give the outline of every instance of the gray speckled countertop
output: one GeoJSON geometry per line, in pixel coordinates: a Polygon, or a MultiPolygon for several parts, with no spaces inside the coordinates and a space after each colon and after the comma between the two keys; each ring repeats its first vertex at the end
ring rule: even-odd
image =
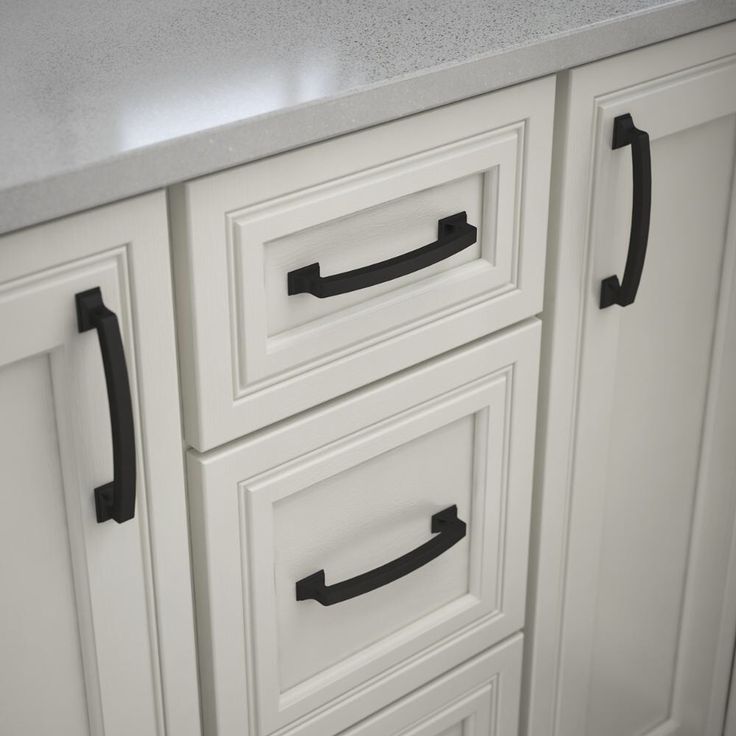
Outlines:
{"type": "Polygon", "coordinates": [[[160,187],[260,157],[556,71],[736,18],[736,0],[267,0],[0,0],[0,233],[160,187]]]}

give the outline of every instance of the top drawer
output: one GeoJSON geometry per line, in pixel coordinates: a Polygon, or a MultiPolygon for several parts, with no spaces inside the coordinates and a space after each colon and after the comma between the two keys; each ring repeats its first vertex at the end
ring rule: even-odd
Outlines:
{"type": "Polygon", "coordinates": [[[552,127],[554,79],[546,78],[441,108],[180,185],[172,190],[171,203],[184,392],[185,431],[190,444],[203,451],[529,316],[541,310],[552,127]]]}

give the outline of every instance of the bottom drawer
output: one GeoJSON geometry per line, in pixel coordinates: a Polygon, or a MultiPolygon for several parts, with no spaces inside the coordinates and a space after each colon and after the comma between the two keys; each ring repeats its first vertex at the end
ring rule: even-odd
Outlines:
{"type": "Polygon", "coordinates": [[[519,715],[522,656],[522,635],[516,635],[511,639],[472,660],[341,734],[346,736],[517,736],[519,715]]]}
{"type": "Polygon", "coordinates": [[[188,466],[199,639],[207,733],[219,736],[249,735],[332,736],[395,701],[519,630],[523,625],[535,422],[540,323],[534,320],[449,354],[204,456],[191,451],[188,466]]]}

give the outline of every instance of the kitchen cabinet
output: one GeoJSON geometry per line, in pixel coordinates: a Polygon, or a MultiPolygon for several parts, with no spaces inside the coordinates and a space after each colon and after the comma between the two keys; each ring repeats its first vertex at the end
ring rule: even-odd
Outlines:
{"type": "Polygon", "coordinates": [[[539,353],[546,228],[550,166],[555,80],[544,78],[189,182],[172,190],[171,215],[184,400],[188,482],[199,655],[203,684],[203,728],[207,736],[334,736],[522,630],[524,619],[539,353]]]}
{"type": "MultiPolygon", "coordinates": [[[[512,44],[506,51],[383,83],[378,77],[364,90],[250,113],[269,129],[218,125],[125,150],[26,186],[25,167],[14,172],[2,202],[22,201],[24,211],[0,221],[26,224],[34,211],[56,214],[166,184],[171,187],[0,237],[0,732],[15,736],[651,736],[736,736],[733,666],[736,608],[736,22],[565,71],[563,67],[735,17],[720,9],[695,23],[685,17],[707,7],[697,0],[661,11],[626,13],[626,41],[566,56],[567,44],[592,43],[599,31],[512,44]],[[386,94],[411,89],[406,104],[344,117],[386,94]],[[58,198],[36,210],[27,195],[43,185],[58,198]],[[451,94],[429,88],[449,74],[466,78],[451,94]],[[314,116],[303,132],[284,125],[291,113],[314,116]],[[189,141],[191,158],[184,168],[166,166],[189,141]],[[549,50],[543,66],[520,63],[530,51],[549,50]],[[93,198],[72,186],[82,180],[101,184],[93,198]],[[685,23],[650,31],[653,16],[685,23]]],[[[250,104],[241,69],[217,69],[216,91],[231,73],[238,98],[250,104]]],[[[123,147],[137,127],[112,105],[123,147]]],[[[133,106],[159,125],[172,111],[155,115],[137,98],[133,106]]],[[[206,107],[189,88],[167,96],[206,107]]]]}
{"type": "Polygon", "coordinates": [[[721,736],[724,718],[736,623],[736,558],[733,533],[736,508],[736,222],[736,29],[731,25],[589,65],[565,74],[560,81],[548,279],[544,313],[545,331],[535,514],[539,521],[533,545],[532,610],[527,624],[534,638],[526,658],[528,736],[721,736]]]}
{"type": "Polygon", "coordinates": [[[0,239],[0,484],[4,506],[0,519],[0,730],[9,736],[39,734],[130,736],[192,735],[200,733],[179,415],[165,201],[161,192],[10,235],[0,239]],[[76,295],[97,302],[89,309],[79,306],[92,328],[80,333],[76,295]],[[108,493],[96,501],[94,489],[105,485],[108,493]],[[113,411],[108,411],[108,390],[113,398],[113,411]],[[116,517],[97,522],[108,512],[116,517]]]}

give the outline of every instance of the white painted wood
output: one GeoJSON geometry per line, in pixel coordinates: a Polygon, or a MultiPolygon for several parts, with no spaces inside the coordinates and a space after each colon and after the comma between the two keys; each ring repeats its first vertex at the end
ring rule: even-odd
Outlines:
{"type": "Polygon", "coordinates": [[[172,188],[171,205],[184,397],[185,433],[188,441],[201,452],[537,313],[541,306],[550,164],[554,79],[536,81],[298,150],[172,188]],[[435,266],[386,284],[329,299],[287,294],[287,272],[318,260],[325,275],[376,263],[435,241],[438,220],[459,211],[467,211],[470,222],[479,227],[478,244],[435,266]]]}
{"type": "Polygon", "coordinates": [[[732,667],[727,711],[724,729],[723,736],[736,736],[736,679],[734,676],[734,671],[732,667]]]}
{"type": "Polygon", "coordinates": [[[210,736],[288,734],[327,736],[342,730],[519,629],[523,622],[539,335],[539,322],[533,321],[383,381],[282,424],[205,455],[189,452],[189,484],[205,729],[210,736]],[[328,583],[355,575],[391,560],[427,540],[430,515],[454,503],[468,526],[467,538],[415,573],[365,596],[330,607],[294,599],[294,583],[324,566],[328,583]]]}
{"type": "Polygon", "coordinates": [[[345,732],[344,736],[475,736],[517,736],[522,652],[522,636],[516,635],[497,647],[481,655],[345,732]]]}
{"type": "Polygon", "coordinates": [[[550,260],[545,310],[544,369],[536,475],[530,606],[523,733],[533,736],[721,736],[736,625],[736,558],[734,538],[736,463],[732,444],[736,431],[736,201],[734,191],[736,124],[736,25],[732,24],[574,70],[562,81],[556,124],[560,138],[553,170],[560,183],[552,203],[550,260]],[[631,152],[610,150],[613,118],[627,111],[652,139],[653,199],[650,245],[637,303],[627,308],[598,309],[600,280],[624,269],[631,204],[631,152]]]}
{"type": "Polygon", "coordinates": [[[164,196],[158,193],[7,236],[0,240],[0,485],[3,490],[3,512],[0,516],[0,662],[0,710],[3,733],[114,736],[180,734],[194,736],[200,732],[174,340],[164,196]],[[96,334],[77,332],[74,294],[99,285],[105,302],[119,316],[131,382],[138,447],[138,493],[135,519],[120,525],[95,521],[93,488],[112,478],[111,441],[104,376],[96,334]]]}

